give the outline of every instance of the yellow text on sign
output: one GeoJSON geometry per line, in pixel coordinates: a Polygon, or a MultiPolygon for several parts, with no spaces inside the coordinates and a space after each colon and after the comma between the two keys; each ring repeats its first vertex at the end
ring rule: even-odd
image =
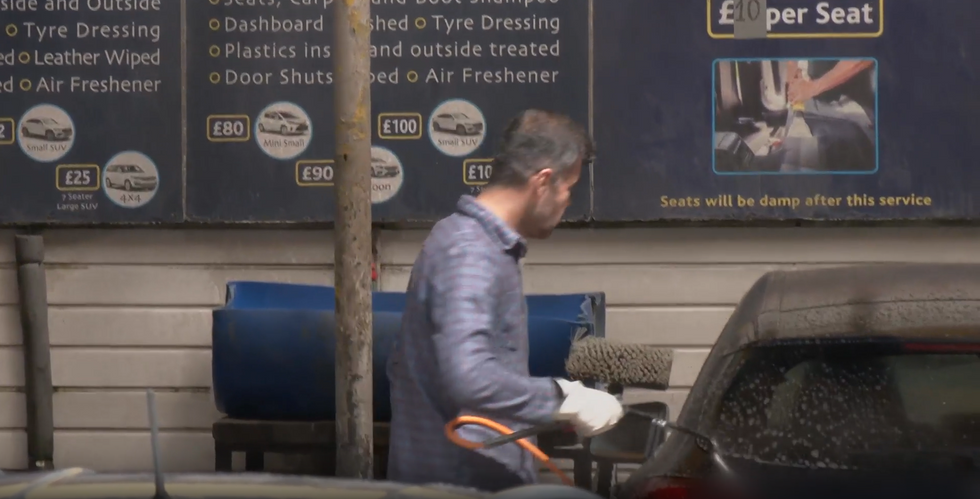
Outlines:
{"type": "Polygon", "coordinates": [[[61,164],[56,167],[56,187],[59,191],[70,192],[96,191],[101,188],[101,169],[98,165],[92,164],[61,164]]]}
{"type": "Polygon", "coordinates": [[[481,158],[477,159],[468,159],[463,162],[463,184],[470,186],[479,186],[486,185],[489,181],[492,174],[493,164],[493,159],[487,158],[481,158]]]}
{"type": "Polygon", "coordinates": [[[207,117],[207,137],[209,142],[248,142],[251,138],[251,132],[250,117],[246,115],[211,115],[207,117]]]}
{"type": "Polygon", "coordinates": [[[334,185],[334,160],[301,160],[296,162],[295,169],[295,177],[297,185],[304,187],[329,187],[334,185]]]}
{"type": "MultiPolygon", "coordinates": [[[[878,0],[875,20],[878,28],[873,31],[857,32],[831,32],[769,33],[766,38],[775,39],[866,38],[876,38],[882,36],[884,29],[884,0],[878,0]]],[[[734,25],[733,16],[734,16],[735,0],[707,0],[707,32],[712,39],[735,39],[734,33],[714,33],[713,28],[713,16],[718,16],[719,24],[728,25],[734,25]]],[[[777,25],[798,25],[807,23],[807,16],[810,12],[810,7],[793,6],[781,9],[772,7],[767,8],[766,17],[767,25],[770,30],[777,25]]],[[[823,1],[813,3],[815,22],[822,25],[839,25],[843,23],[847,24],[848,11],[839,7],[832,7],[830,2],[823,1]]],[[[868,5],[872,5],[875,0],[871,0],[868,5]]],[[[866,14],[862,10],[862,17],[866,14]]]]}
{"type": "Polygon", "coordinates": [[[409,140],[420,139],[423,134],[422,116],[418,113],[379,113],[377,122],[378,138],[386,140],[409,140]]]}

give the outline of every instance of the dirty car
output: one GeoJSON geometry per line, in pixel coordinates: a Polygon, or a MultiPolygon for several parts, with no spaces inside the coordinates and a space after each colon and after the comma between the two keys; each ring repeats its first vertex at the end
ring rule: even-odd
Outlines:
{"type": "Polygon", "coordinates": [[[940,476],[955,479],[976,477],[980,468],[980,265],[904,265],[894,264],[769,273],[758,280],[741,300],[707,359],[676,422],[693,433],[673,432],[616,494],[622,499],[691,497],[719,472],[711,451],[723,457],[734,476],[805,482],[838,478],[940,476]]]}

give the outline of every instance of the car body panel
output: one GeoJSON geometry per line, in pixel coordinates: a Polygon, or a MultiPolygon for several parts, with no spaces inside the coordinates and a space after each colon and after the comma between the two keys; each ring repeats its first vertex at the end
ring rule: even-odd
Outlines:
{"type": "MultiPolygon", "coordinates": [[[[419,486],[380,481],[367,481],[255,473],[225,474],[165,474],[165,488],[171,499],[192,498],[309,499],[332,498],[373,499],[405,497],[443,499],[481,499],[489,496],[476,490],[445,486],[419,486]]],[[[75,499],[124,498],[129,499],[152,499],[155,491],[154,476],[150,473],[124,474],[102,474],[78,468],[49,472],[9,474],[0,476],[0,498],[25,496],[31,499],[58,499],[68,497],[75,499]]]]}
{"type": "Polygon", "coordinates": [[[955,337],[979,339],[975,329],[980,329],[980,265],[964,264],[882,264],[852,266],[796,271],[773,271],[762,276],[744,297],[716,343],[722,355],[759,341],[799,339],[864,337],[868,329],[874,330],[876,335],[905,339],[916,338],[942,327],[942,339],[948,340],[955,337]]]}
{"type": "MultiPolygon", "coordinates": [[[[169,473],[164,475],[164,487],[169,499],[491,499],[600,499],[588,491],[561,485],[529,485],[495,493],[490,493],[468,488],[440,484],[416,485],[393,482],[261,473],[169,473]]],[[[155,494],[155,476],[151,473],[99,473],[81,468],[71,468],[53,471],[0,474],[0,498],[35,499],[153,499],[155,494]]]]}

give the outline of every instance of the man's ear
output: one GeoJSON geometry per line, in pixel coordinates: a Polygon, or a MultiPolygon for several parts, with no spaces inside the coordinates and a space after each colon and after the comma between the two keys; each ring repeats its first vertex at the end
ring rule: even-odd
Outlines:
{"type": "Polygon", "coordinates": [[[529,180],[534,189],[539,189],[548,187],[553,182],[555,171],[549,168],[541,170],[532,176],[529,180]]]}

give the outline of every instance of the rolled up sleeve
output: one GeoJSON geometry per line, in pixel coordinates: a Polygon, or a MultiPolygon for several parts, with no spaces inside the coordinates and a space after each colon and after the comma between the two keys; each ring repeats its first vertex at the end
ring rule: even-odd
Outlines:
{"type": "Polygon", "coordinates": [[[448,396],[458,407],[490,417],[498,417],[534,424],[550,422],[559,405],[559,390],[552,378],[536,378],[509,369],[494,354],[492,333],[500,326],[494,323],[495,308],[506,290],[497,289],[490,249],[478,244],[462,244],[453,247],[431,275],[428,284],[431,294],[431,319],[435,327],[433,339],[439,365],[438,369],[448,396]]]}

